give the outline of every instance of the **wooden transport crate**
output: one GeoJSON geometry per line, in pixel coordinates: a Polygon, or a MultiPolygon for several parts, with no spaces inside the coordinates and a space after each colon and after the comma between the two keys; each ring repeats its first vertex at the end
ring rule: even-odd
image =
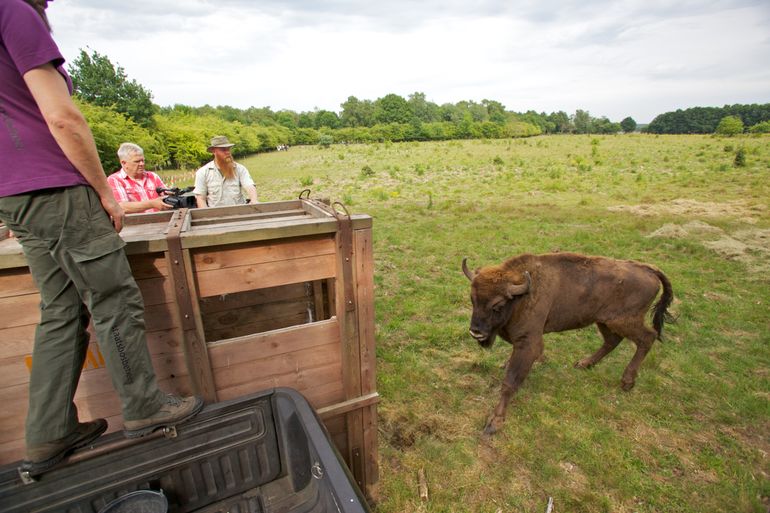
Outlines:
{"type": "MultiPolygon", "coordinates": [[[[202,395],[208,403],[225,400],[275,386],[290,386],[302,392],[317,411],[361,488],[372,496],[378,479],[377,432],[373,290],[372,219],[365,215],[350,215],[305,197],[299,200],[217,208],[181,210],[129,216],[121,235],[127,243],[126,251],[145,303],[148,344],[160,385],[168,392],[202,395]]],[[[0,418],[0,465],[23,458],[29,375],[35,326],[39,320],[39,297],[18,242],[0,230],[0,402],[6,410],[0,418]]],[[[82,418],[107,417],[111,431],[122,429],[121,409],[93,335],[75,399],[82,418]]]]}

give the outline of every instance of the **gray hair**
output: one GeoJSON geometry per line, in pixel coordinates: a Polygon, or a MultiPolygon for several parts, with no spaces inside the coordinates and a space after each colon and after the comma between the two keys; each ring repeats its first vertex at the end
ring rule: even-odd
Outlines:
{"type": "Polygon", "coordinates": [[[143,149],[139,146],[133,143],[125,142],[120,145],[117,154],[120,160],[126,160],[130,155],[135,154],[144,155],[143,149]]]}

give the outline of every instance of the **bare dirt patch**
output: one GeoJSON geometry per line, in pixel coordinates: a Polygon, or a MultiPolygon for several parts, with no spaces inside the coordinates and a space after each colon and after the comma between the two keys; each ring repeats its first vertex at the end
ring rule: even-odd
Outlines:
{"type": "Polygon", "coordinates": [[[757,228],[743,229],[730,233],[702,221],[691,221],[682,225],[674,223],[666,223],[647,237],[686,239],[698,240],[703,246],[715,252],[726,260],[733,260],[743,263],[751,273],[766,276],[770,271],[770,229],[761,229],[757,228]]]}
{"type": "Polygon", "coordinates": [[[743,202],[735,201],[719,203],[713,202],[701,202],[696,200],[680,198],[664,203],[637,205],[620,205],[607,208],[608,210],[618,212],[626,212],[641,216],[651,216],[663,214],[702,217],[726,217],[737,218],[752,224],[761,213],[761,208],[747,205],[743,202]]]}

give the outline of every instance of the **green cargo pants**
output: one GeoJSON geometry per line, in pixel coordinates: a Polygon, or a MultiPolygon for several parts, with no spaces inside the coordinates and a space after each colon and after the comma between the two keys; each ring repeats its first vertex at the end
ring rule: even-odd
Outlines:
{"type": "Polygon", "coordinates": [[[115,231],[94,190],[87,185],[38,191],[26,194],[0,198],[0,218],[14,232],[21,244],[34,280],[40,292],[41,319],[36,331],[29,390],[29,407],[26,426],[26,441],[28,448],[69,435],[79,421],[73,399],[85,360],[89,338],[86,329],[92,315],[98,342],[114,387],[121,400],[124,420],[134,420],[149,417],[160,409],[164,396],[158,388],[145,338],[144,305],[123,249],[125,244],[115,231]]]}

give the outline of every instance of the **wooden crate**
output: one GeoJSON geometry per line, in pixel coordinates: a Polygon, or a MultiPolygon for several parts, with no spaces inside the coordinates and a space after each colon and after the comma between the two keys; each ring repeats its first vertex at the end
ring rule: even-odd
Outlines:
{"type": "MultiPolygon", "coordinates": [[[[361,488],[372,497],[378,478],[377,455],[377,428],[373,294],[372,219],[365,215],[348,216],[312,199],[204,209],[194,209],[129,216],[122,234],[131,266],[145,301],[147,340],[161,388],[172,393],[201,395],[209,402],[225,400],[273,386],[290,386],[302,392],[315,407],[361,488]]],[[[0,402],[6,410],[0,421],[0,465],[23,458],[23,438],[34,331],[39,318],[39,297],[17,241],[0,232],[0,359],[0,402]]],[[[122,429],[121,409],[93,335],[75,399],[82,418],[107,417],[111,431],[122,429]]]]}

